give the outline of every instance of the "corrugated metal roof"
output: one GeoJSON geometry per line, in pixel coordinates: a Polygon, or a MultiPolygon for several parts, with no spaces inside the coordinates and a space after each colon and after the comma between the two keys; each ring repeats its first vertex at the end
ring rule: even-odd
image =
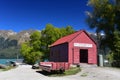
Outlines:
{"type": "Polygon", "coordinates": [[[64,43],[72,41],[75,37],[77,37],[80,33],[84,31],[85,30],[79,30],[81,31],[76,31],[76,32],[69,35],[63,37],[59,39],[50,46],[50,47],[64,43]]]}

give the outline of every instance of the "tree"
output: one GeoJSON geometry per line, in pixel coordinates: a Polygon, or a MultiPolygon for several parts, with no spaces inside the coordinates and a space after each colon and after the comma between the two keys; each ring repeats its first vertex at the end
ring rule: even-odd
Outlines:
{"type": "Polygon", "coordinates": [[[21,53],[24,59],[24,63],[25,62],[29,64],[35,64],[36,61],[41,59],[42,61],[42,52],[40,50],[41,46],[41,42],[40,41],[41,37],[40,32],[37,31],[33,33],[30,37],[30,41],[22,44],[21,47],[21,53]]]}
{"type": "Polygon", "coordinates": [[[41,31],[42,36],[41,40],[42,50],[43,51],[45,56],[43,57],[46,59],[48,59],[49,55],[50,50],[49,52],[49,46],[58,39],[62,37],[70,34],[74,32],[73,28],[70,26],[68,26],[64,28],[58,28],[54,26],[51,24],[47,24],[44,30],[41,31]]]}
{"type": "Polygon", "coordinates": [[[63,28],[60,29],[62,34],[62,37],[70,34],[74,32],[75,32],[75,31],[72,26],[65,26],[67,27],[63,28]]]}
{"type": "Polygon", "coordinates": [[[31,33],[30,39],[31,40],[27,42],[22,44],[21,47],[21,52],[24,58],[24,61],[29,64],[33,64],[38,60],[40,59],[41,60],[49,59],[49,55],[50,51],[49,46],[58,39],[69,34],[73,33],[74,31],[72,27],[70,26],[68,26],[64,28],[59,28],[55,27],[51,24],[47,24],[44,30],[40,31],[42,32],[37,31],[32,34],[31,33]]]}
{"type": "Polygon", "coordinates": [[[55,27],[51,24],[47,24],[45,29],[41,31],[43,32],[41,32],[42,34],[41,42],[42,48],[43,53],[44,51],[44,58],[47,59],[48,59],[49,55],[49,46],[55,41],[61,37],[61,34],[60,29],[55,27]]]}
{"type": "Polygon", "coordinates": [[[113,59],[117,61],[119,61],[120,59],[120,32],[119,31],[115,31],[114,34],[114,43],[113,48],[114,46],[113,54],[114,52],[113,56],[113,59]]]}
{"type": "MultiPolygon", "coordinates": [[[[110,48],[113,53],[114,51],[114,54],[120,54],[120,52],[119,52],[115,50],[120,50],[120,47],[118,45],[120,41],[119,42],[120,36],[118,36],[120,32],[120,3],[119,5],[120,1],[118,0],[89,0],[88,3],[88,5],[92,7],[92,11],[86,12],[88,16],[87,20],[86,20],[90,28],[95,29],[96,29],[97,34],[98,33],[102,32],[106,35],[105,36],[102,40],[102,43],[105,48],[106,46],[110,48]]],[[[120,56],[119,59],[120,61],[120,56]]]]}
{"type": "Polygon", "coordinates": [[[113,35],[114,37],[113,33],[117,30],[116,29],[120,31],[120,17],[119,19],[120,15],[120,9],[118,8],[119,6],[110,0],[89,0],[88,5],[90,5],[93,9],[93,11],[89,12],[87,12],[88,15],[87,22],[91,29],[92,28],[96,29],[97,34],[98,33],[102,31],[103,31],[106,36],[106,38],[104,40],[107,46],[110,46],[111,49],[115,49],[112,47],[113,43],[113,35]],[[109,43],[108,41],[109,39],[109,43]]]}
{"type": "Polygon", "coordinates": [[[41,33],[39,31],[35,31],[32,35],[31,33],[30,40],[30,46],[32,46],[34,50],[35,51],[39,51],[41,46],[41,40],[40,42],[41,37],[41,33]]]}

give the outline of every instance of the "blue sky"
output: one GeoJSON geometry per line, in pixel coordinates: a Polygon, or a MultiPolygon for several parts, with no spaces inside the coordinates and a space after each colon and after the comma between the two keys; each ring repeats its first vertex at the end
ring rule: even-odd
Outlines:
{"type": "Polygon", "coordinates": [[[32,29],[36,29],[40,30],[44,29],[46,24],[49,23],[50,23],[57,27],[64,27],[68,25],[71,25],[76,30],[84,29],[88,31],[93,31],[89,29],[88,26],[85,21],[86,17],[85,11],[91,10],[90,9],[90,7],[86,6],[88,0],[0,0],[0,30],[12,30],[18,32],[23,30],[32,29]]]}

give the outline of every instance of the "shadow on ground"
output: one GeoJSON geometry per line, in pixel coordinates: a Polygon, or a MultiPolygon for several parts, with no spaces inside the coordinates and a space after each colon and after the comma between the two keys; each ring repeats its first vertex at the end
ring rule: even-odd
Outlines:
{"type": "Polygon", "coordinates": [[[46,76],[63,76],[65,74],[63,73],[55,72],[51,72],[41,71],[36,71],[36,72],[46,76]]]}

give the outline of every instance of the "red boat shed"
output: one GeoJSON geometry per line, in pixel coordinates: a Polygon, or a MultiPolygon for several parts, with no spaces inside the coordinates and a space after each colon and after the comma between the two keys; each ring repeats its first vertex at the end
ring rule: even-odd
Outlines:
{"type": "Polygon", "coordinates": [[[97,64],[97,47],[95,42],[89,35],[86,31],[82,30],[81,30],[79,31],[78,31],[74,33],[67,36],[63,37],[59,39],[50,46],[50,61],[57,62],[67,62],[71,64],[87,63],[90,64],[97,64]]]}

